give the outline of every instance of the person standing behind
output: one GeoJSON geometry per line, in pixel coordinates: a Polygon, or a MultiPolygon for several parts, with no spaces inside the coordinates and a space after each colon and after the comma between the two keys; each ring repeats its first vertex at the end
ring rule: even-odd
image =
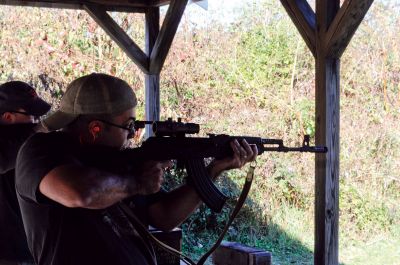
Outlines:
{"type": "Polygon", "coordinates": [[[17,153],[21,146],[27,138],[35,132],[35,118],[45,114],[50,110],[51,106],[46,102],[37,96],[35,89],[26,83],[19,81],[12,81],[0,85],[0,265],[12,265],[33,264],[33,260],[28,247],[25,234],[18,202],[15,189],[15,168],[17,153]]]}

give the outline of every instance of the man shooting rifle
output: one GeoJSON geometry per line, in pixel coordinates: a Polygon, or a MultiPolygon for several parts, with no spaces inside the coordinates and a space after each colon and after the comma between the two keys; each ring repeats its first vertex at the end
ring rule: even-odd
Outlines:
{"type": "MultiPolygon", "coordinates": [[[[44,124],[50,129],[59,131],[35,135],[24,144],[18,156],[16,172],[16,187],[29,245],[37,265],[90,264],[137,265],[155,264],[154,255],[147,239],[139,236],[135,228],[118,205],[123,200],[129,198],[135,205],[133,210],[142,221],[162,230],[171,230],[185,220],[201,204],[201,199],[191,185],[183,185],[168,193],[159,192],[163,179],[164,170],[171,166],[171,161],[158,161],[144,160],[135,168],[128,172],[116,163],[110,166],[106,163],[100,165],[86,162],[93,159],[82,156],[82,150],[88,146],[104,146],[120,150],[125,147],[133,131],[137,101],[134,93],[127,83],[120,79],[104,74],[91,74],[77,79],[69,85],[61,101],[60,109],[45,120],[44,124]]],[[[239,168],[256,158],[258,152],[256,146],[251,146],[244,140],[239,142],[235,140],[230,143],[232,155],[212,162],[206,169],[213,180],[224,170],[239,168]]]]}

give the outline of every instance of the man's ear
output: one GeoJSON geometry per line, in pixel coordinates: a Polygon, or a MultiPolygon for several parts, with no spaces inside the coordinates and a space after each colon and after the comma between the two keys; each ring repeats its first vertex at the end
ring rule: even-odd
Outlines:
{"type": "Polygon", "coordinates": [[[89,132],[93,137],[97,137],[101,132],[102,130],[103,132],[104,127],[103,123],[95,120],[93,121],[92,121],[88,124],[88,128],[89,132]]]}
{"type": "Polygon", "coordinates": [[[15,119],[15,118],[14,114],[13,114],[9,112],[6,112],[2,114],[1,117],[2,122],[12,124],[10,123],[14,123],[15,119]]]}

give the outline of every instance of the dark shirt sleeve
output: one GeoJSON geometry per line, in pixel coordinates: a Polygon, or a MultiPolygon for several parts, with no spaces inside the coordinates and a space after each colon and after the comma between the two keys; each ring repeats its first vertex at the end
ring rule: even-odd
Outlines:
{"type": "Polygon", "coordinates": [[[0,142],[0,174],[3,174],[12,169],[15,167],[15,161],[18,150],[20,146],[19,144],[15,145],[14,143],[4,140],[6,139],[1,139],[0,142]]]}
{"type": "Polygon", "coordinates": [[[15,168],[16,159],[18,151],[24,142],[30,135],[34,133],[33,126],[31,123],[26,125],[0,125],[0,175],[5,173],[15,168]]]}
{"type": "Polygon", "coordinates": [[[37,133],[25,142],[18,153],[16,167],[16,188],[17,192],[23,199],[33,201],[37,203],[45,203],[49,201],[45,196],[40,193],[39,189],[39,185],[42,179],[53,169],[60,166],[68,164],[78,163],[72,154],[74,143],[63,133],[54,132],[46,134],[42,133],[37,133]]]}

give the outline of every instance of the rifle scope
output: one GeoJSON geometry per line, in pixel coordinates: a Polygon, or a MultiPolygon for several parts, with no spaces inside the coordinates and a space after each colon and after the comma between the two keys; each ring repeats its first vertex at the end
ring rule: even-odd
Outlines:
{"type": "Polygon", "coordinates": [[[165,121],[135,121],[135,129],[145,128],[145,124],[152,125],[152,129],[153,133],[157,136],[183,136],[186,134],[195,134],[199,133],[200,128],[199,124],[191,123],[185,123],[181,122],[181,118],[178,118],[178,121],[174,121],[170,118],[165,121]]]}

